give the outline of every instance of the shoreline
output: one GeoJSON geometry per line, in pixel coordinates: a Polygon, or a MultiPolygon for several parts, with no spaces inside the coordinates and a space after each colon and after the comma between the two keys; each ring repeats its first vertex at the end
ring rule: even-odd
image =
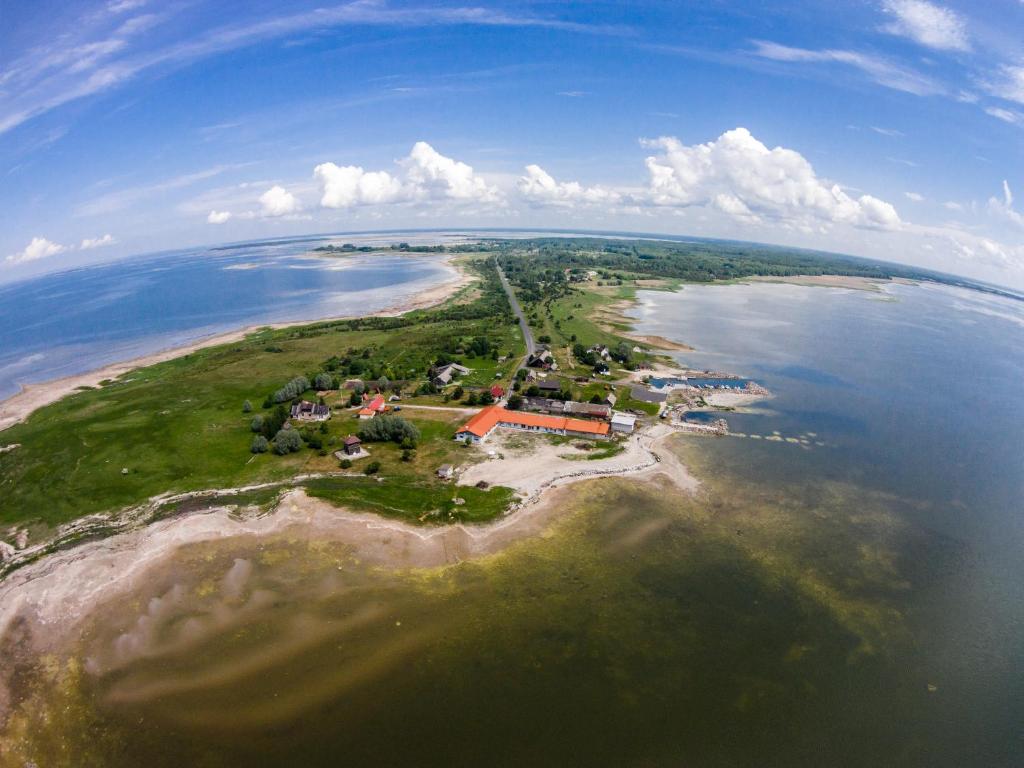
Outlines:
{"type": "Polygon", "coordinates": [[[127,360],[113,363],[81,373],[47,381],[22,385],[21,390],[0,402],[0,439],[5,430],[24,421],[36,410],[58,401],[84,387],[96,387],[102,381],[118,378],[132,371],[188,355],[202,349],[241,341],[249,335],[268,328],[274,330],[363,317],[391,317],[439,305],[473,282],[475,278],[453,264],[454,255],[444,261],[457,274],[438,285],[419,292],[404,301],[367,315],[349,315],[254,325],[202,337],[186,344],[167,348],[127,360]]]}

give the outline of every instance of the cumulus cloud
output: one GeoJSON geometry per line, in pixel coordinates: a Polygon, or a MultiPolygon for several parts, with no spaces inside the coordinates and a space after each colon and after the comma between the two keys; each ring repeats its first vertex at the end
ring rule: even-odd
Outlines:
{"type": "Polygon", "coordinates": [[[50,257],[63,252],[67,250],[67,247],[49,240],[43,237],[34,237],[25,249],[15,254],[12,254],[6,257],[6,261],[13,264],[18,264],[30,262],[50,257]]]}
{"type": "Polygon", "coordinates": [[[852,198],[837,184],[829,184],[818,177],[810,163],[799,152],[781,147],[769,149],[744,128],[740,127],[722,134],[716,141],[689,146],[670,136],[642,142],[647,147],[660,152],[645,159],[650,178],[647,199],[653,205],[671,207],[705,206],[742,219],[767,219],[804,227],[814,224],[844,223],[871,229],[897,229],[901,223],[895,208],[889,203],[868,195],[852,198]]]}
{"type": "Polygon", "coordinates": [[[261,214],[266,217],[278,217],[295,214],[301,207],[298,200],[295,196],[279,185],[274,185],[259,197],[259,201],[261,208],[261,214]]]}
{"type": "Polygon", "coordinates": [[[585,187],[577,182],[558,182],[538,165],[532,164],[525,167],[526,174],[518,180],[517,187],[521,195],[529,201],[544,204],[571,206],[579,204],[613,204],[621,201],[621,194],[599,186],[585,187]]]}
{"type": "Polygon", "coordinates": [[[884,10],[893,19],[881,28],[887,33],[908,38],[924,46],[939,50],[966,51],[970,49],[965,20],[952,10],[924,0],[886,0],[883,5],[884,10]]]}
{"type": "Polygon", "coordinates": [[[387,171],[366,171],[360,166],[339,166],[331,162],[319,164],[314,170],[314,177],[321,185],[321,206],[329,208],[348,208],[354,206],[437,200],[483,203],[498,203],[501,198],[499,191],[490,185],[467,164],[442,155],[426,142],[420,141],[415,144],[407,157],[398,162],[398,171],[394,174],[387,171]]]}
{"type": "Polygon", "coordinates": [[[112,245],[116,243],[116,239],[108,233],[100,237],[83,239],[79,247],[82,250],[87,250],[112,245]]]}
{"type": "Polygon", "coordinates": [[[221,211],[211,210],[207,217],[207,222],[211,224],[223,224],[232,218],[232,214],[227,211],[221,211]]]}

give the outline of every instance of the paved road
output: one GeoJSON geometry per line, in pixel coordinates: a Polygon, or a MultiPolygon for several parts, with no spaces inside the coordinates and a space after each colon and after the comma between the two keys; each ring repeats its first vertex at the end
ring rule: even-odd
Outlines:
{"type": "Polygon", "coordinates": [[[527,351],[527,357],[536,353],[536,347],[532,333],[519,303],[512,288],[500,267],[496,267],[498,271],[499,277],[513,310],[519,321],[523,333],[527,351]]]}

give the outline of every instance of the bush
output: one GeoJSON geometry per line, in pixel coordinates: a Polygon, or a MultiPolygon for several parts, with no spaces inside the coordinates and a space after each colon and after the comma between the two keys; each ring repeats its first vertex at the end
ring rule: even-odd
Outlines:
{"type": "Polygon", "coordinates": [[[290,381],[285,386],[273,394],[273,401],[277,403],[281,403],[292,400],[300,395],[310,388],[310,381],[304,376],[297,376],[290,381]]]}
{"type": "Polygon", "coordinates": [[[474,406],[478,404],[478,398],[476,394],[471,392],[466,400],[466,404],[470,406],[474,406]]]}
{"type": "Polygon", "coordinates": [[[374,461],[365,466],[363,472],[367,475],[371,475],[377,473],[380,469],[380,464],[378,461],[374,461]]]}
{"type": "Polygon", "coordinates": [[[478,402],[482,405],[488,405],[493,404],[494,398],[491,392],[486,390],[479,395],[478,402]]]}
{"type": "Polygon", "coordinates": [[[334,381],[332,376],[328,373],[322,372],[315,377],[314,383],[316,390],[328,390],[333,389],[334,381]]]}
{"type": "Polygon", "coordinates": [[[514,394],[509,396],[507,403],[507,408],[510,410],[519,410],[522,406],[523,402],[523,398],[518,394],[514,394]]]}
{"type": "Polygon", "coordinates": [[[303,443],[300,435],[295,429],[281,429],[275,436],[273,440],[273,449],[275,454],[282,455],[298,451],[302,448],[303,443]]]}
{"type": "Polygon", "coordinates": [[[262,435],[256,435],[253,439],[251,445],[251,452],[255,454],[266,453],[269,449],[269,441],[262,435]]]}
{"type": "Polygon", "coordinates": [[[542,344],[551,344],[551,337],[545,334],[538,337],[537,341],[542,344]]]}
{"type": "Polygon", "coordinates": [[[243,413],[252,413],[252,405],[250,401],[246,399],[243,404],[242,409],[243,413]]]}
{"type": "Polygon", "coordinates": [[[415,452],[410,449],[404,449],[401,455],[401,460],[404,462],[411,462],[415,456],[415,452]]]}
{"type": "Polygon", "coordinates": [[[340,459],[340,467],[343,469],[349,469],[352,465],[352,461],[348,458],[340,459]]]}
{"type": "Polygon", "coordinates": [[[250,428],[252,432],[256,433],[260,433],[263,429],[265,421],[264,417],[261,415],[256,415],[252,420],[250,424],[250,428]]]}
{"type": "Polygon", "coordinates": [[[359,431],[359,436],[363,441],[372,442],[393,442],[400,444],[406,443],[412,448],[420,438],[420,432],[416,427],[400,416],[381,415],[365,423],[359,431]]]}
{"type": "Polygon", "coordinates": [[[452,399],[459,400],[465,395],[463,387],[459,384],[454,390],[452,394],[452,399]]]}

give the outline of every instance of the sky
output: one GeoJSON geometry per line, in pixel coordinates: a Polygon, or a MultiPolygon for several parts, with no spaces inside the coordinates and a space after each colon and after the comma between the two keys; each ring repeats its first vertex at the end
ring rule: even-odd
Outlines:
{"type": "Polygon", "coordinates": [[[774,3],[765,1],[422,3],[363,0],[346,3],[159,0],[0,0],[0,282],[145,252],[294,234],[404,228],[549,227],[708,236],[823,249],[931,268],[1024,289],[1024,0],[887,0],[774,3]]]}

